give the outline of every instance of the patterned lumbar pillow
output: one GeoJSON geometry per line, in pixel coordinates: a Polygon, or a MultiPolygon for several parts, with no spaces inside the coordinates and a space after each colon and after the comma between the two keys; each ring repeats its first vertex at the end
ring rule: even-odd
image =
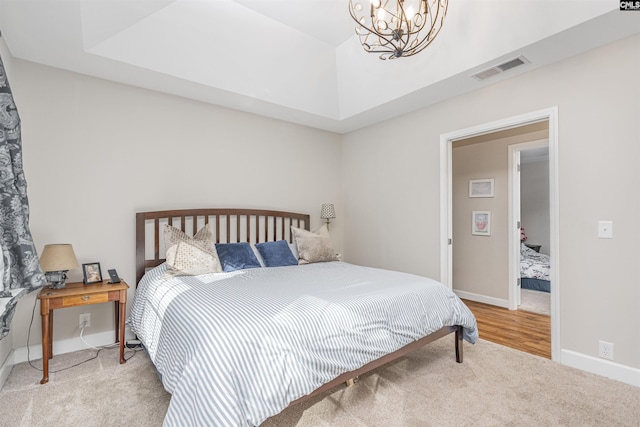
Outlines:
{"type": "Polygon", "coordinates": [[[325,224],[317,230],[313,232],[291,226],[291,229],[296,243],[298,254],[298,264],[306,264],[319,262],[336,261],[338,260],[333,247],[327,225],[325,224]]]}
{"type": "Polygon", "coordinates": [[[194,237],[190,237],[180,230],[172,226],[168,225],[164,225],[164,235],[166,251],[167,276],[193,275],[197,275],[209,273],[218,273],[222,271],[216,250],[211,229],[210,224],[206,224],[203,228],[198,231],[194,237]]]}

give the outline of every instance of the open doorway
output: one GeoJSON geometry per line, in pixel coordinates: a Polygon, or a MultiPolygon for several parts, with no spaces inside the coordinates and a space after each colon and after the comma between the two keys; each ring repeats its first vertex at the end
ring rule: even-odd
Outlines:
{"type": "Polygon", "coordinates": [[[509,246],[513,252],[510,262],[510,286],[514,287],[508,308],[521,310],[551,316],[550,237],[549,159],[548,142],[546,138],[509,146],[509,178],[510,197],[509,204],[510,216],[519,229],[519,234],[509,246]]]}
{"type": "MultiPolygon", "coordinates": [[[[558,239],[557,226],[558,222],[557,181],[557,108],[552,108],[505,119],[441,135],[441,281],[452,288],[459,294],[464,293],[454,287],[453,272],[453,252],[455,244],[459,244],[453,233],[454,215],[463,215],[467,224],[463,229],[463,236],[472,235],[472,215],[476,212],[492,212],[487,206],[476,203],[479,209],[463,208],[470,212],[453,211],[453,142],[518,128],[543,122],[548,125],[546,133],[549,150],[549,227],[550,231],[549,252],[552,265],[557,265],[557,255],[558,239]]],[[[520,245],[520,231],[516,221],[508,214],[509,210],[505,207],[504,211],[490,216],[492,237],[500,237],[503,250],[511,246],[517,249],[520,245]],[[504,227],[498,229],[495,221],[503,221],[504,227]],[[500,236],[498,230],[502,230],[502,236],[500,236]]],[[[550,277],[554,285],[551,290],[551,336],[552,342],[551,355],[553,360],[559,360],[560,352],[560,341],[559,326],[560,322],[559,303],[559,285],[556,268],[550,270],[550,277]]],[[[508,307],[515,296],[516,290],[509,286],[509,295],[491,296],[483,302],[508,307]]],[[[480,246],[474,247],[472,243],[469,247],[476,255],[476,259],[485,257],[484,264],[491,266],[493,261],[486,258],[487,252],[480,246]]],[[[476,300],[473,292],[467,292],[464,298],[476,300]]],[[[503,283],[509,281],[504,274],[500,279],[503,283]]],[[[503,184],[502,191],[503,196],[507,191],[503,184]]],[[[477,178],[491,179],[491,175],[477,178]]],[[[491,240],[486,236],[484,242],[491,240]]],[[[509,277],[515,272],[509,271],[509,277]]],[[[504,258],[499,261],[504,263],[504,258]]]]}

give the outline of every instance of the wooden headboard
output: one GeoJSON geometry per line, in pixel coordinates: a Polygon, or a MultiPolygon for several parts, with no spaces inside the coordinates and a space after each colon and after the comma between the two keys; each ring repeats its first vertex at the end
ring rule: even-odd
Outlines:
{"type": "Polygon", "coordinates": [[[229,243],[242,242],[257,243],[269,241],[284,240],[292,242],[291,226],[310,230],[309,224],[310,216],[306,214],[267,210],[245,209],[194,209],[142,212],[136,213],[136,285],[146,271],[164,262],[165,252],[161,225],[168,224],[180,229],[187,234],[192,236],[207,223],[212,223],[213,232],[217,243],[229,243]]]}

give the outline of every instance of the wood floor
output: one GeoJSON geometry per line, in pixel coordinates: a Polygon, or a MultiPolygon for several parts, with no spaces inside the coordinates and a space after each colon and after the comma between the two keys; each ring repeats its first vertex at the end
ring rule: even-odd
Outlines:
{"type": "Polygon", "coordinates": [[[522,351],[550,359],[551,355],[551,324],[549,316],[518,310],[512,310],[467,300],[463,300],[474,314],[477,320],[480,338],[522,351]]]}

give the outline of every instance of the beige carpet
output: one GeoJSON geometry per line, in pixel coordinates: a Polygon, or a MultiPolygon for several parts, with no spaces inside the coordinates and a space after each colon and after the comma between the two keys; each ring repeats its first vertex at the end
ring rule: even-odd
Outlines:
{"type": "MultiPolygon", "coordinates": [[[[640,388],[635,387],[563,366],[545,359],[520,352],[482,340],[474,346],[465,344],[465,360],[463,364],[455,363],[452,337],[446,337],[414,353],[363,378],[353,388],[340,388],[330,394],[290,408],[265,422],[265,427],[312,426],[602,426],[640,426],[640,388]]],[[[0,395],[0,426],[160,426],[170,397],[162,388],[146,355],[140,351],[124,365],[117,364],[117,350],[105,350],[98,359],[68,370],[51,375],[49,385],[38,385],[42,374],[25,363],[15,365],[0,395]]],[[[67,366],[94,354],[91,350],[54,357],[52,370],[67,366]]]]}

